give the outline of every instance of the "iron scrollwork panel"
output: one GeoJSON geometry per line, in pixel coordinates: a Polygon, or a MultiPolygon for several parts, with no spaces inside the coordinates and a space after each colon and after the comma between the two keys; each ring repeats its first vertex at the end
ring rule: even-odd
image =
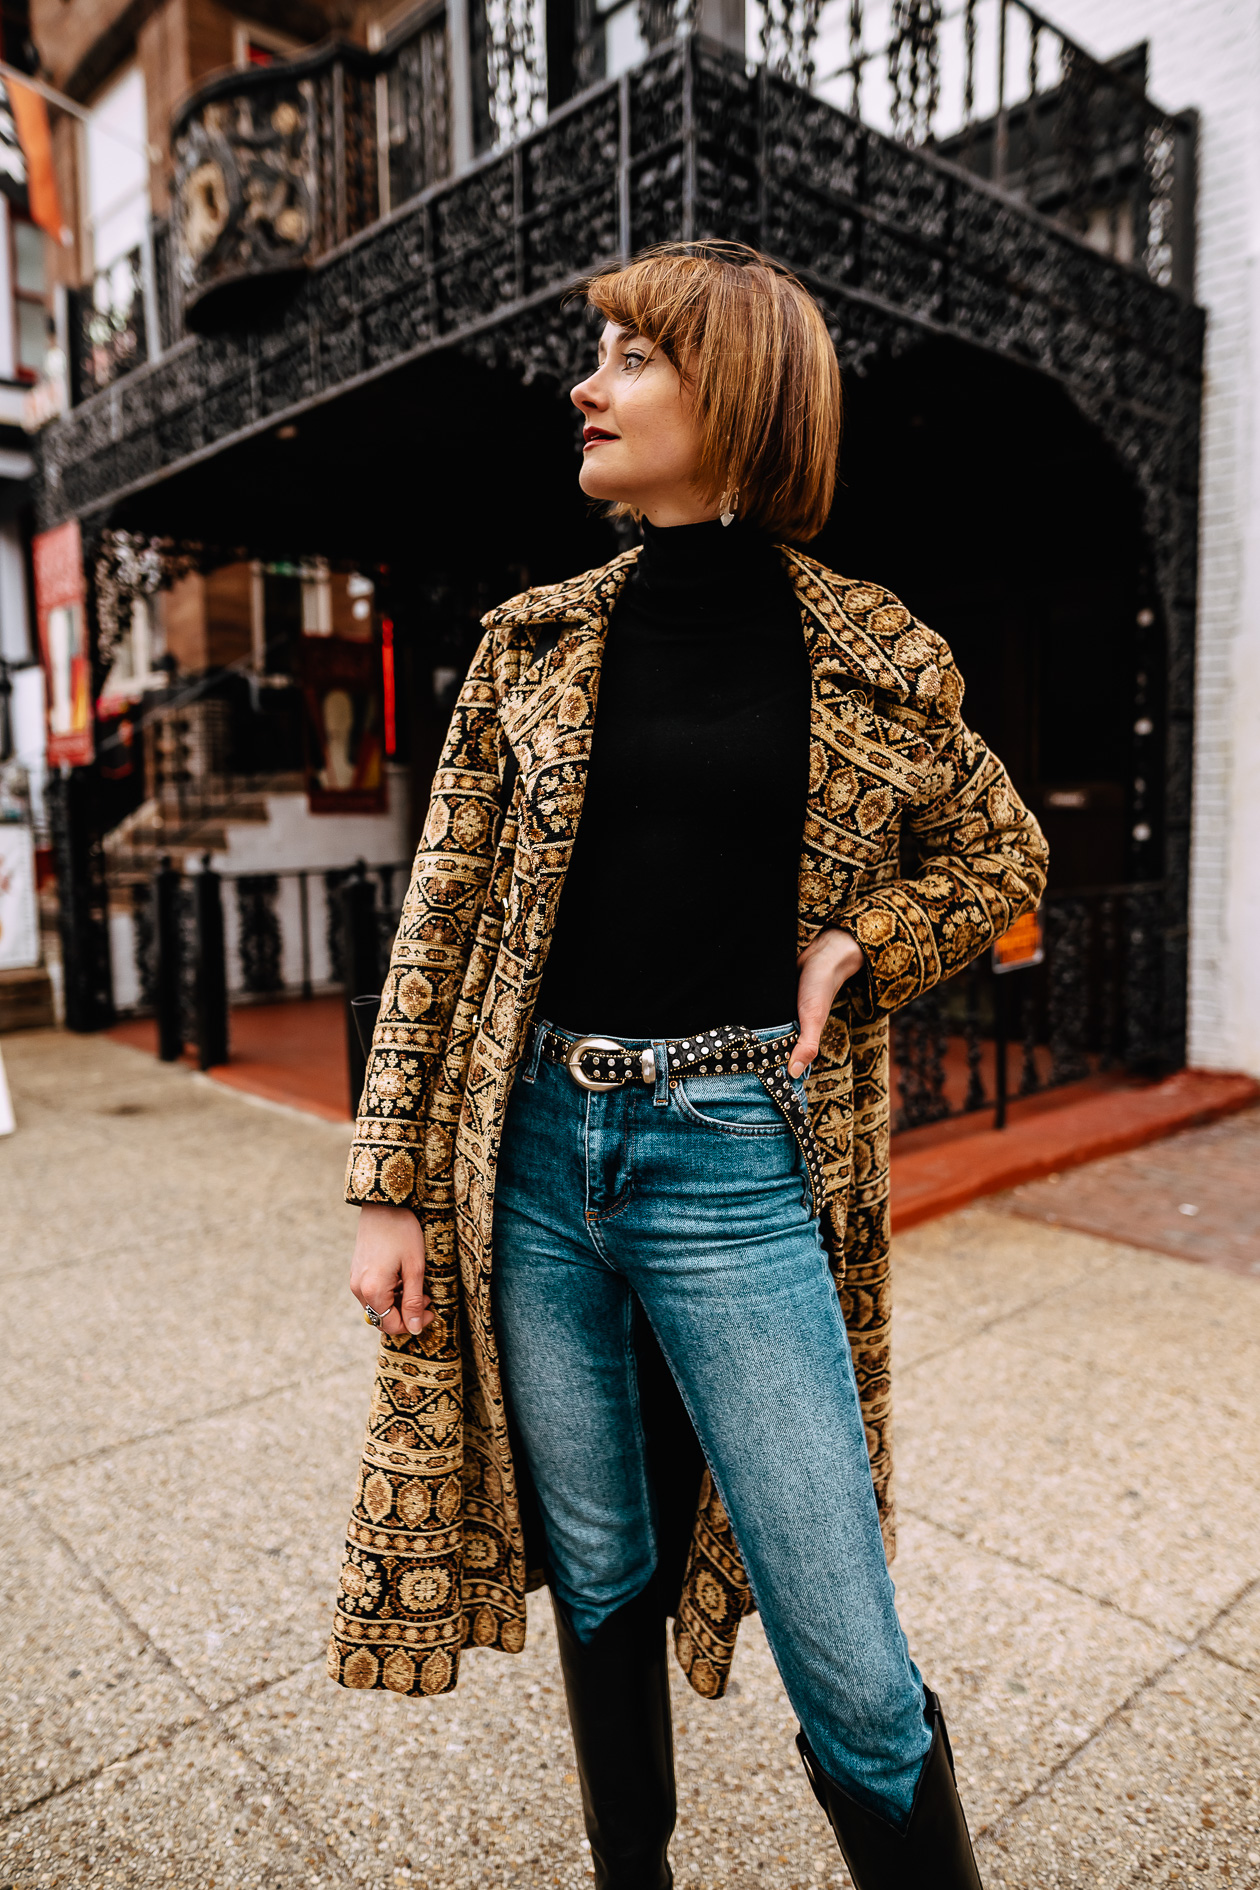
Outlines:
{"type": "Polygon", "coordinates": [[[276,874],[240,876],[236,882],[238,913],[238,949],[243,990],[251,994],[260,995],[277,992],[282,988],[282,936],[277,906],[279,882],[276,874]]]}
{"type": "Polygon", "coordinates": [[[71,396],[78,403],[107,388],[147,360],[149,338],[146,324],[142,252],[137,246],[82,288],[73,290],[69,294],[71,396]]]}
{"type": "Polygon", "coordinates": [[[387,73],[387,123],[390,206],[398,206],[448,175],[450,167],[450,126],[447,57],[447,26],[444,12],[395,49],[387,73]]]}

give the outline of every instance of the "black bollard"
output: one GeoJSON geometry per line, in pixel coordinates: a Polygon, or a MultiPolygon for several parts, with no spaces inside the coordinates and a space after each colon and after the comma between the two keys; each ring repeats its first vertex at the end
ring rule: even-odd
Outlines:
{"type": "Polygon", "coordinates": [[[203,1070],[229,1062],[229,1022],[226,957],[220,875],[210,870],[210,854],[205,854],[201,871],[194,881],[197,952],[195,988],[198,1065],[203,1070]]]}
{"type": "Polygon", "coordinates": [[[353,1005],[355,998],[377,994],[380,987],[380,931],[376,905],[376,886],[368,879],[364,862],[360,860],[340,890],[343,958],[345,973],[345,1021],[349,1074],[349,1099],[351,1114],[357,1115],[366,1072],[366,1057],[360,1041],[353,1005]]]}
{"type": "Polygon", "coordinates": [[[172,865],[170,856],[163,856],[154,881],[154,930],[156,957],[155,980],[155,1005],[158,1030],[158,1056],[163,1061],[177,1061],[183,1053],[182,998],[182,936],[180,912],[181,874],[172,865]]]}

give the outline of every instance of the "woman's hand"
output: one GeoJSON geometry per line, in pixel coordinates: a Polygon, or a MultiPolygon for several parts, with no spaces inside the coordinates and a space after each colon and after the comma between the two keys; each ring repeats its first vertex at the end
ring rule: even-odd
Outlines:
{"type": "Polygon", "coordinates": [[[818,1054],[822,1031],[839,989],[862,967],[864,959],[862,947],[848,931],[827,928],[819,933],[798,957],[800,973],[797,1010],[801,1035],[788,1065],[789,1076],[800,1077],[818,1054]]]}
{"type": "Polygon", "coordinates": [[[393,1336],[421,1332],[434,1318],[424,1291],[425,1249],[422,1229],[411,1209],[382,1204],[361,1206],[352,1267],[350,1289],[365,1308],[369,1306],[382,1315],[380,1331],[393,1336]]]}

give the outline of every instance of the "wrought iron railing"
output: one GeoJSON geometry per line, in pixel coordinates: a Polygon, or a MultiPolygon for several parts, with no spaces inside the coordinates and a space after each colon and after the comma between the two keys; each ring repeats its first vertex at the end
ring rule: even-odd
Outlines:
{"type": "Polygon", "coordinates": [[[81,288],[71,290],[68,297],[70,398],[75,404],[103,390],[144,363],[149,358],[149,334],[146,303],[146,264],[143,247],[138,245],[81,288]]]}
{"type": "MultiPolygon", "coordinates": [[[[450,176],[454,85],[445,11],[428,12],[397,30],[377,53],[338,39],[299,59],[221,74],[188,99],[173,122],[173,218],[153,226],[151,242],[73,296],[71,397],[78,402],[140,365],[155,347],[170,347],[186,329],[211,329],[260,310],[336,245],[450,176]]],[[[812,90],[863,123],[959,165],[1063,224],[1090,244],[1166,286],[1191,291],[1194,253],[1195,118],[1163,112],[1146,96],[1144,53],[1101,63],[1023,0],[969,0],[947,12],[937,0],[893,0],[848,6],[846,42],[816,0],[766,0],[751,53],[769,72],[812,90]]],[[[624,0],[621,7],[586,9],[591,30],[574,42],[566,84],[547,72],[529,0],[473,5],[472,71],[462,79],[474,122],[467,153],[503,149],[536,135],[551,103],[596,82],[605,60],[589,33],[606,34],[614,14],[636,9],[637,44],[649,52],[680,35],[711,35],[714,0],[624,0]]],[[[603,168],[597,126],[588,160],[603,168]]]]}
{"type": "MultiPolygon", "coordinates": [[[[410,864],[403,862],[365,867],[217,873],[226,1002],[241,1005],[339,990],[345,985],[344,933],[339,897],[345,885],[361,872],[373,888],[384,963],[396,926],[410,864]]],[[[163,895],[175,901],[177,922],[182,1041],[196,1041],[196,973],[206,947],[199,934],[196,893],[202,874],[180,873],[167,860],[152,877],[111,878],[111,934],[115,1009],[122,1017],[154,1014],[161,982],[159,904],[163,895]]]]}
{"type": "MultiPolygon", "coordinates": [[[[909,144],[930,148],[1069,227],[1097,249],[1141,270],[1158,283],[1190,293],[1193,285],[1196,120],[1193,113],[1167,114],[1147,97],[1145,47],[1111,62],[1100,62],[1025,0],[967,0],[947,12],[937,0],[892,0],[886,5],[857,2],[848,8],[846,48],[837,33],[805,34],[804,56],[780,61],[783,69],[853,116],[909,144]]],[[[820,13],[811,0],[815,28],[820,13]]]]}
{"type": "Polygon", "coordinates": [[[1007,1102],[1112,1071],[1154,1073],[1166,1066],[1166,1049],[1160,1033],[1166,934],[1162,881],[1050,893],[1043,902],[1044,958],[1036,967],[997,973],[986,956],[908,1005],[892,1017],[892,1059],[896,1108],[893,1128],[903,1130],[982,1110],[995,1110],[1001,1127],[1007,1102]]]}
{"type": "Polygon", "coordinates": [[[449,175],[452,157],[449,55],[446,11],[426,12],[418,24],[403,23],[383,44],[377,87],[377,137],[385,157],[381,186],[382,213],[405,202],[449,175]]]}

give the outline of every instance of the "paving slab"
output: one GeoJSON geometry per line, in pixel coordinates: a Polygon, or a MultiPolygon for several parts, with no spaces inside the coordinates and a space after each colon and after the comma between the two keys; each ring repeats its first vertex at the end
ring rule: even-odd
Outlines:
{"type": "Polygon", "coordinates": [[[1260,1460],[1251,1431],[1223,1419],[1209,1399],[1145,1395],[1123,1375],[1108,1376],[1087,1363],[1012,1343],[998,1328],[907,1375],[897,1405],[897,1447],[905,1505],[964,1538],[1104,1601],[1178,1638],[1190,1639],[1239,1593],[1260,1565],[1260,1460]]]}
{"type": "Polygon", "coordinates": [[[1260,1674],[1260,1577],[1236,1603],[1221,1615],[1215,1624],[1203,1638],[1204,1647],[1233,1664],[1260,1674]]]}
{"type": "Polygon", "coordinates": [[[1214,1890],[1253,1890],[1260,1881],[1260,1682],[1198,1651],[1145,1692],[1001,1828],[978,1846],[980,1864],[989,1884],[1029,1890],[1073,1890],[1084,1884],[1102,1890],[1183,1884],[1214,1890]]]}
{"type": "Polygon", "coordinates": [[[1240,1428],[1254,1437],[1260,1417],[1260,1291],[1240,1294],[1230,1277],[1151,1252],[1139,1252],[1083,1235],[1037,1227],[1037,1241],[1049,1245],[1065,1239],[1094,1250],[1098,1262],[1090,1271],[1089,1290],[1056,1293],[1015,1311],[1002,1327],[1003,1337],[1038,1353],[1082,1362],[1095,1372],[1128,1380],[1149,1399],[1170,1392],[1198,1401],[1208,1396],[1216,1423],[1227,1429],[1240,1428]]]}
{"type": "Polygon", "coordinates": [[[893,1349],[896,1369],[906,1369],[1023,1310],[1070,1293],[1088,1278],[1092,1282],[1119,1256],[1094,1238],[1013,1222],[1010,1216],[980,1205],[918,1227],[896,1239],[894,1250],[896,1270],[893,1349]]]}
{"type": "Polygon", "coordinates": [[[74,1465],[30,1480],[23,1486],[31,1503],[61,1530],[85,1563],[203,1700],[216,1705],[300,1667],[325,1649],[340,1558],[370,1394],[371,1356],[358,1369],[315,1378],[281,1394],[98,1456],[89,1471],[74,1465]]]}
{"type": "Polygon", "coordinates": [[[151,1738],[202,1717],[205,1709],[143,1635],[114,1604],[26,1502],[10,1491],[0,1491],[0,1613],[5,1629],[0,1644],[0,1816],[35,1802],[146,1744],[151,1738]]]}
{"type": "Polygon", "coordinates": [[[959,1542],[952,1534],[912,1517],[903,1520],[894,1570],[899,1610],[915,1659],[945,1706],[964,1800],[973,1831],[983,1831],[1010,1810],[1095,1733],[1128,1697],[1185,1651],[1185,1644],[1045,1577],[959,1542]]]}
{"type": "MultiPolygon", "coordinates": [[[[495,1890],[509,1886],[587,1886],[591,1873],[548,1599],[541,1593],[530,1597],[527,1647],[518,1657],[469,1652],[456,1693],[434,1700],[399,1699],[383,1694],[335,1695],[319,1670],[311,1669],[229,1710],[224,1722],[313,1826],[326,1831],[357,1882],[384,1889],[395,1877],[436,1890],[495,1890]]],[[[793,1743],[797,1726],[755,1617],[742,1630],[731,1687],[724,1701],[700,1701],[675,1667],[671,1673],[679,1785],[679,1828],[671,1853],[678,1890],[847,1885],[849,1881],[806,1783],[793,1743]]]]}
{"type": "MultiPolygon", "coordinates": [[[[169,1255],[193,1249],[217,1226],[229,1223],[255,1230],[254,1253],[274,1251],[279,1217],[326,1212],[339,1195],[350,1128],[247,1105],[187,1070],[105,1041],[77,1039],[62,1032],[34,1031],[5,1038],[5,1058],[18,1109],[18,1133],[0,1140],[0,1190],[7,1210],[0,1224],[0,1272],[42,1278],[50,1267],[95,1267],[102,1259],[160,1245],[169,1255]]],[[[348,1209],[339,1217],[344,1228],[351,1226],[348,1209]]]]}
{"type": "MultiPolygon", "coordinates": [[[[577,1791],[547,1599],[531,1597],[529,1638],[522,1656],[470,1653],[456,1694],[434,1701],[397,1700],[387,1695],[331,1696],[319,1670],[310,1669],[229,1709],[224,1722],[314,1825],[334,1833],[338,1853],[362,1882],[375,1883],[388,1865],[420,1873],[434,1886],[565,1881],[585,1869],[577,1791]]],[[[942,1532],[911,1523],[898,1560],[898,1595],[911,1643],[947,1702],[972,1822],[978,1831],[1022,1800],[1051,1769],[1100,1728],[1118,1705],[1183,1649],[1139,1623],[1116,1622],[1113,1611],[967,1549],[942,1532]]],[[[680,1811],[673,1856],[679,1887],[846,1881],[794,1755],[795,1720],[755,1617],[742,1627],[732,1688],[723,1702],[700,1701],[674,1672],[680,1811]]]]}
{"type": "Polygon", "coordinates": [[[0,1477],[82,1458],[94,1451],[266,1392],[320,1369],[349,1366],[363,1351],[345,1268],[353,1237],[353,1215],[335,1210],[345,1153],[342,1132],[230,1101],[180,1070],[111,1045],[84,1046],[58,1033],[40,1031],[11,1041],[8,1058],[22,1102],[20,1133],[0,1142],[0,1340],[0,1477]],[[59,1312],[53,1324],[40,1312],[52,1298],[59,1312]]]}
{"type": "Polygon", "coordinates": [[[325,1839],[291,1811],[268,1778],[213,1725],[200,1725],[109,1769],[95,1780],[0,1825],[0,1880],[18,1890],[264,1890],[342,1890],[351,1881],[325,1839]]]}
{"type": "Polygon", "coordinates": [[[30,1288],[26,1282],[0,1283],[0,1359],[0,1475],[16,1476],[69,1463],[243,1401],[262,1398],[313,1373],[352,1367],[365,1350],[362,1320],[345,1283],[350,1243],[285,1225],[281,1216],[263,1246],[250,1229],[213,1229],[195,1247],[114,1260],[94,1269],[89,1298],[80,1316],[52,1334],[29,1316],[30,1288]]]}

